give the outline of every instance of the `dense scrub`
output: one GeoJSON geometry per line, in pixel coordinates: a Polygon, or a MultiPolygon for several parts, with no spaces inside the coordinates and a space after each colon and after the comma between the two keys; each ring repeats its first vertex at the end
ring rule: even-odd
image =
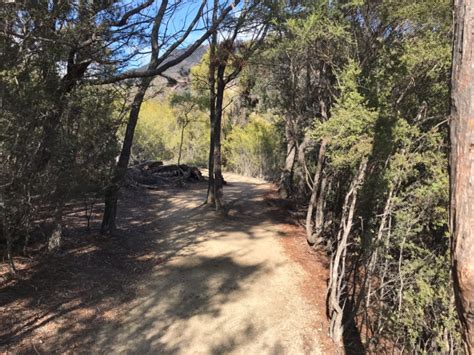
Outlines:
{"type": "Polygon", "coordinates": [[[134,146],[132,151],[134,160],[162,160],[177,163],[181,141],[181,131],[184,129],[182,152],[181,160],[184,162],[205,166],[207,160],[208,136],[207,132],[209,126],[207,117],[203,111],[195,110],[191,113],[187,123],[181,122],[176,119],[177,113],[170,102],[170,98],[154,99],[146,101],[143,105],[137,127],[134,146]]]}
{"type": "Polygon", "coordinates": [[[242,126],[233,127],[229,134],[228,134],[224,143],[224,150],[226,158],[226,164],[227,168],[243,175],[262,177],[272,180],[276,179],[278,175],[278,168],[281,161],[280,148],[280,139],[276,125],[275,118],[271,116],[266,119],[263,117],[255,114],[251,114],[248,121],[242,126]]]}
{"type": "Polygon", "coordinates": [[[261,54],[260,63],[251,68],[264,81],[255,83],[252,91],[262,99],[260,110],[274,110],[285,119],[285,131],[280,130],[281,139],[286,142],[287,152],[281,182],[281,193],[300,199],[303,195],[309,204],[306,222],[309,242],[323,245],[331,257],[331,274],[328,303],[332,337],[338,340],[358,332],[365,347],[375,351],[392,347],[411,352],[430,352],[458,351],[460,343],[450,277],[448,222],[447,118],[449,113],[450,42],[451,32],[450,4],[446,0],[420,3],[378,3],[318,4],[310,6],[296,18],[283,22],[280,35],[275,34],[274,46],[261,54]]]}

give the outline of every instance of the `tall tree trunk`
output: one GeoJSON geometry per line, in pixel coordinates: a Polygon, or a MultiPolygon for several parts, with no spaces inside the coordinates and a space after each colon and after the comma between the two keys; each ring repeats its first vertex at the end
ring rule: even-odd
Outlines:
{"type": "MultiPolygon", "coordinates": [[[[209,148],[208,171],[208,177],[209,175],[206,203],[211,205],[215,203],[214,190],[214,143],[215,135],[216,101],[216,81],[215,77],[216,73],[216,61],[217,31],[212,34],[209,55],[209,77],[208,75],[210,100],[210,144],[209,148]]],[[[215,9],[217,10],[218,0],[214,0],[213,25],[215,22],[217,17],[217,13],[215,9]]]]}
{"type": "Polygon", "coordinates": [[[474,106],[474,70],[473,46],[474,36],[474,4],[469,0],[454,0],[455,27],[453,53],[452,78],[452,88],[451,95],[452,101],[450,131],[451,146],[450,161],[451,195],[450,218],[450,225],[452,237],[452,252],[454,291],[466,352],[470,354],[474,353],[474,210],[473,206],[474,196],[474,106]]]}
{"type": "Polygon", "coordinates": [[[222,164],[221,137],[222,126],[223,104],[225,85],[226,85],[224,76],[226,67],[227,56],[225,55],[223,61],[217,66],[217,87],[215,117],[214,140],[214,195],[216,208],[216,212],[222,210],[223,206],[223,187],[222,164]]]}
{"type": "Polygon", "coordinates": [[[53,225],[53,229],[51,233],[48,237],[47,243],[49,252],[55,252],[59,250],[62,244],[63,228],[63,219],[64,207],[67,200],[68,194],[68,190],[66,172],[64,166],[71,166],[72,162],[61,161],[59,169],[55,169],[54,173],[56,174],[56,180],[53,184],[57,187],[56,188],[53,194],[52,202],[54,206],[53,225]]]}
{"type": "Polygon", "coordinates": [[[2,219],[1,223],[3,227],[3,236],[6,241],[6,254],[9,272],[12,276],[16,276],[17,272],[14,262],[13,256],[12,251],[13,253],[13,245],[14,239],[11,234],[11,230],[9,224],[11,219],[9,215],[9,211],[4,208],[1,210],[2,214],[2,219]]]}
{"type": "Polygon", "coordinates": [[[306,219],[306,228],[307,240],[310,245],[314,245],[316,242],[315,234],[313,232],[312,222],[313,218],[313,211],[315,207],[318,195],[320,188],[320,184],[323,167],[326,147],[326,140],[322,140],[319,151],[316,170],[313,183],[313,187],[308,208],[306,219]]]}
{"type": "MultiPolygon", "coordinates": [[[[316,243],[320,239],[323,232],[324,226],[324,216],[325,198],[328,185],[328,177],[323,171],[319,178],[321,182],[316,202],[313,233],[313,237],[316,243]]],[[[321,95],[322,89],[320,89],[320,94],[319,105],[321,117],[321,121],[326,121],[328,118],[327,108],[323,96],[321,95]]],[[[324,64],[322,64],[322,69],[318,71],[318,79],[320,83],[326,82],[326,77],[322,77],[320,73],[326,74],[327,72],[324,64]]],[[[324,162],[324,156],[323,159],[324,162]]]]}
{"type": "MultiPolygon", "coordinates": [[[[371,253],[368,262],[367,262],[359,297],[356,303],[355,309],[358,309],[361,301],[365,298],[365,308],[364,312],[365,316],[365,321],[368,323],[372,293],[372,279],[375,272],[379,254],[379,250],[386,250],[387,245],[382,245],[381,242],[385,232],[390,235],[390,230],[386,228],[387,223],[391,220],[391,210],[393,197],[398,184],[393,183],[389,191],[385,204],[378,230],[375,240],[370,240],[370,245],[365,247],[364,253],[371,253]]],[[[382,274],[379,281],[384,279],[384,275],[382,274]]],[[[382,286],[383,282],[381,282],[382,286]]]]}
{"type": "Polygon", "coordinates": [[[137,124],[141,106],[143,102],[146,92],[153,78],[142,79],[134,98],[131,108],[121,151],[118,162],[115,167],[111,182],[105,191],[105,206],[101,230],[101,234],[113,233],[116,228],[116,218],[118,195],[120,189],[120,185],[124,179],[130,159],[131,151],[135,129],[137,124]]]}
{"type": "Polygon", "coordinates": [[[64,206],[63,201],[58,201],[55,211],[53,224],[54,222],[53,230],[51,234],[48,238],[48,251],[51,252],[58,251],[61,246],[62,242],[63,226],[63,214],[64,206]]]}

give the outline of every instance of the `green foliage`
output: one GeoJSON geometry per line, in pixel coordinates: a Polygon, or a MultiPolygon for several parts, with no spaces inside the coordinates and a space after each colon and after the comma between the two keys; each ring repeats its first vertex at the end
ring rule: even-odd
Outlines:
{"type": "Polygon", "coordinates": [[[328,7],[326,1],[311,2],[308,6],[308,13],[302,17],[297,16],[288,18],[284,24],[283,29],[284,35],[270,37],[268,41],[268,49],[260,55],[256,62],[268,63],[262,67],[265,72],[256,77],[255,88],[261,97],[263,106],[268,109],[276,110],[283,116],[294,116],[301,120],[302,130],[310,128],[315,117],[320,117],[321,113],[319,100],[324,100],[328,104],[333,98],[324,92],[324,88],[333,84],[333,72],[342,69],[347,63],[354,48],[354,42],[350,30],[349,23],[342,15],[337,7],[328,7]],[[328,73],[327,77],[321,83],[321,73],[328,73]]]}
{"type": "Polygon", "coordinates": [[[67,185],[76,196],[93,191],[98,198],[110,179],[113,165],[120,148],[116,133],[121,125],[120,99],[114,90],[98,87],[80,87],[71,94],[71,104],[67,112],[67,117],[59,143],[62,154],[58,163],[69,167],[67,171],[67,185]]]}
{"type": "Polygon", "coordinates": [[[173,156],[173,152],[168,149],[170,148],[165,146],[165,139],[169,136],[169,132],[175,128],[175,122],[171,107],[164,102],[148,100],[142,104],[138,123],[135,132],[133,150],[133,155],[136,160],[170,160],[173,156]]]}
{"type": "Polygon", "coordinates": [[[254,114],[249,116],[249,121],[242,127],[236,126],[232,130],[224,143],[224,150],[227,161],[227,167],[232,170],[244,175],[263,177],[271,179],[276,178],[275,173],[280,162],[279,148],[280,146],[278,134],[275,125],[274,117],[264,117],[254,114]]]}
{"type": "Polygon", "coordinates": [[[410,348],[419,352],[429,353],[432,346],[443,351],[447,351],[448,337],[452,337],[453,344],[459,344],[459,336],[457,332],[456,314],[453,303],[449,267],[449,241],[447,237],[448,201],[448,181],[446,157],[438,153],[438,149],[443,143],[443,135],[436,131],[423,132],[404,123],[405,129],[396,129],[397,136],[402,134],[408,139],[403,141],[403,148],[392,157],[390,166],[386,173],[389,181],[396,181],[400,187],[393,205],[393,215],[392,242],[386,253],[400,262],[394,265],[403,281],[402,298],[399,308],[385,310],[391,324],[387,331],[394,338],[402,336],[399,330],[406,329],[410,348]],[[433,343],[427,345],[428,340],[433,343]]]}
{"type": "Polygon", "coordinates": [[[70,93],[57,127],[57,133],[47,167],[39,171],[34,170],[38,161],[31,158],[38,155],[38,148],[41,144],[43,136],[41,126],[42,112],[47,112],[51,96],[50,89],[36,82],[13,89],[14,96],[4,96],[2,108],[0,155],[2,160],[0,200],[6,205],[2,221],[3,227],[0,237],[9,238],[14,242],[25,242],[37,226],[34,221],[40,221],[48,214],[61,209],[67,200],[74,198],[100,197],[104,187],[110,180],[111,170],[119,150],[119,146],[116,134],[121,122],[120,99],[114,90],[97,87],[78,87],[70,93]]]}
{"type": "Polygon", "coordinates": [[[450,279],[449,240],[447,236],[448,204],[447,130],[445,120],[449,112],[449,88],[451,49],[451,2],[446,0],[400,1],[355,1],[317,2],[304,6],[280,26],[279,31],[269,42],[271,47],[261,57],[260,63],[269,64],[248,68],[250,80],[246,82],[260,98],[258,110],[278,113],[286,119],[280,123],[285,128],[278,130],[282,142],[301,145],[308,131],[316,143],[304,152],[305,166],[301,164],[301,155],[295,163],[293,189],[299,191],[303,198],[308,199],[307,189],[298,186],[311,178],[300,173],[307,169],[314,174],[318,143],[324,140],[328,141],[323,172],[329,181],[331,189],[326,193],[324,215],[326,226],[323,232],[330,249],[339,242],[335,239],[341,219],[343,202],[356,168],[364,156],[369,158],[366,177],[359,192],[352,230],[349,259],[355,265],[346,265],[346,288],[372,291],[370,303],[366,309],[367,294],[362,291],[352,299],[348,293],[342,302],[347,305],[363,297],[355,321],[364,338],[366,348],[375,353],[404,350],[411,353],[436,353],[461,350],[450,279]],[[375,254],[372,277],[366,282],[363,276],[367,274],[368,261],[375,254]],[[327,120],[320,108],[322,100],[328,112],[327,120]],[[387,216],[382,218],[388,202],[387,216]],[[379,288],[381,279],[386,282],[379,288]]]}
{"type": "Polygon", "coordinates": [[[189,111],[188,123],[184,135],[182,162],[187,163],[205,166],[207,161],[207,154],[209,138],[208,134],[209,128],[208,118],[207,114],[199,109],[202,105],[199,98],[196,98],[197,102],[195,107],[190,112],[190,107],[194,107],[193,99],[187,94],[178,96],[176,95],[159,100],[153,99],[143,103],[135,133],[133,151],[134,158],[138,160],[158,160],[176,162],[178,158],[181,130],[184,118],[184,113],[189,111]]]}
{"type": "Polygon", "coordinates": [[[365,105],[364,100],[358,89],[358,79],[361,71],[359,67],[355,62],[351,61],[338,77],[340,95],[333,107],[331,119],[324,121],[317,121],[313,133],[314,137],[319,141],[324,139],[328,141],[328,153],[327,151],[328,162],[334,169],[355,168],[359,163],[363,157],[367,156],[371,153],[375,123],[377,118],[377,113],[365,105]]]}
{"type": "MultiPolygon", "coordinates": [[[[84,197],[92,193],[97,196],[109,178],[111,167],[117,154],[118,144],[116,134],[123,113],[117,104],[122,100],[117,89],[112,87],[87,87],[84,80],[112,75],[123,63],[128,44],[138,45],[140,40],[136,35],[138,27],[133,31],[121,31],[120,26],[111,25],[123,15],[128,7],[117,3],[95,2],[29,2],[25,3],[10,2],[0,5],[0,157],[2,164],[0,172],[0,210],[1,218],[0,243],[2,248],[5,240],[9,249],[25,243],[33,231],[43,223],[54,221],[57,237],[61,234],[63,210],[68,199],[84,197]]],[[[133,20],[129,18],[129,26],[133,20]]]]}
{"type": "Polygon", "coordinates": [[[209,71],[209,61],[210,53],[208,49],[201,59],[200,63],[192,67],[190,73],[192,90],[199,95],[208,97],[209,93],[209,85],[208,81],[209,71]]]}

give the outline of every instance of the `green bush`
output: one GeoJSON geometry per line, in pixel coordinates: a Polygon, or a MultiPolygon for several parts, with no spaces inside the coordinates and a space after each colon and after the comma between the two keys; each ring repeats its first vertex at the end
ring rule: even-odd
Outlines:
{"type": "MultiPolygon", "coordinates": [[[[179,118],[180,114],[179,109],[172,107],[169,97],[159,100],[149,100],[144,103],[142,107],[134,138],[133,153],[133,158],[137,160],[161,160],[176,163],[178,158],[182,124],[179,118]]],[[[207,161],[207,154],[209,142],[209,128],[208,117],[206,113],[196,108],[190,116],[190,122],[186,127],[184,133],[183,148],[181,162],[198,165],[206,165],[207,161]]]]}
{"type": "Polygon", "coordinates": [[[240,174],[273,179],[278,172],[278,168],[280,159],[280,139],[275,125],[261,116],[251,113],[249,121],[244,127],[234,127],[224,143],[225,155],[227,160],[226,167],[240,174]]]}

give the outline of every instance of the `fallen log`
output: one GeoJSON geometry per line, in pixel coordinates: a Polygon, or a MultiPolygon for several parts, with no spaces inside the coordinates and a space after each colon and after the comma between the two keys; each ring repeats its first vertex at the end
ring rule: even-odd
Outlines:
{"type": "Polygon", "coordinates": [[[131,186],[152,185],[159,185],[167,182],[171,182],[172,179],[179,179],[183,181],[190,181],[190,182],[203,180],[203,177],[200,171],[197,167],[193,167],[183,164],[177,165],[173,164],[167,165],[162,165],[162,162],[146,162],[129,167],[127,170],[126,184],[131,186]]]}

